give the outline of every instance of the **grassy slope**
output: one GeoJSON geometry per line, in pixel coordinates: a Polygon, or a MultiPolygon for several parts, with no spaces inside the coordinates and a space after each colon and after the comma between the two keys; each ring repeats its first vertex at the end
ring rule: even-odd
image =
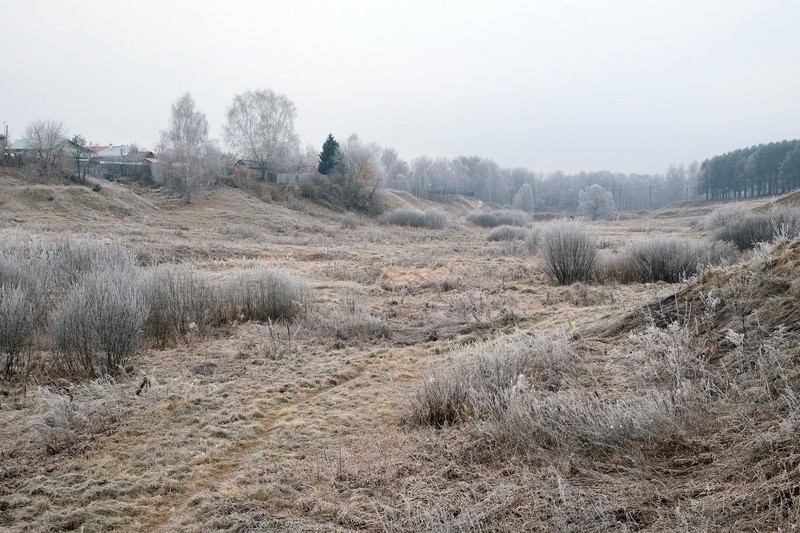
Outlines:
{"type": "MultiPolygon", "coordinates": [[[[243,268],[268,265],[310,280],[317,295],[317,308],[299,330],[246,322],[161,350],[149,350],[141,368],[153,385],[137,397],[141,375],[92,387],[69,384],[72,401],[50,381],[0,399],[0,526],[15,530],[131,530],[164,531],[259,530],[293,531],[409,530],[474,531],[522,529],[662,529],[729,527],[742,517],[724,518],[723,505],[739,505],[747,490],[761,490],[767,499],[794,487],[796,447],[784,444],[785,478],[778,482],[751,470],[747,480],[732,476],[722,433],[699,435],[692,446],[656,462],[627,457],[598,460],[546,452],[531,458],[474,460],[472,426],[433,430],[403,425],[416,384],[430,371],[442,367],[460,345],[504,331],[552,331],[560,328],[584,338],[581,351],[601,390],[628,386],[618,357],[626,338],[596,327],[627,315],[658,293],[670,294],[681,287],[552,287],[544,281],[533,259],[504,243],[485,242],[485,230],[463,227],[438,232],[378,226],[363,218],[354,230],[342,229],[338,214],[298,201],[288,206],[265,203],[239,190],[208,191],[188,206],[157,193],[104,183],[101,192],[65,185],[32,186],[0,174],[0,234],[50,239],[71,235],[98,241],[120,241],[137,251],[144,264],[166,261],[190,263],[209,276],[226,277],[243,268]],[[364,316],[381,317],[393,332],[389,338],[364,334],[364,316]]],[[[678,211],[593,224],[607,250],[617,248],[632,236],[665,231],[696,238],[696,212],[678,211]]],[[[451,220],[472,207],[447,206],[451,220]]],[[[776,261],[795,273],[796,258],[776,261]]],[[[423,209],[427,204],[399,196],[402,201],[423,209]]],[[[765,503],[757,513],[781,513],[765,503]]]]}

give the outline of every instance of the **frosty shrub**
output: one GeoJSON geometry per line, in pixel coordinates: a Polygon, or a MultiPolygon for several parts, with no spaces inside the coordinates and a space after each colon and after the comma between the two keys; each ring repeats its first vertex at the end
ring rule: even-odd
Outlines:
{"type": "Polygon", "coordinates": [[[540,248],[545,271],[552,280],[563,285],[567,285],[580,281],[589,281],[592,277],[596,262],[597,252],[597,246],[595,238],[588,232],[583,224],[577,221],[557,220],[549,223],[543,228],[540,238],[540,248]]]}
{"type": "Polygon", "coordinates": [[[732,223],[738,222],[748,214],[747,209],[741,204],[734,203],[717,206],[706,218],[705,223],[706,228],[710,231],[714,231],[724,227],[732,223]]]}
{"type": "Polygon", "coordinates": [[[745,213],[713,231],[711,236],[714,240],[731,242],[740,250],[747,250],[753,248],[760,243],[770,243],[779,235],[786,237],[792,237],[800,234],[800,208],[778,208],[762,213],[745,213]]]}
{"type": "Polygon", "coordinates": [[[15,375],[26,374],[29,367],[30,353],[40,320],[42,310],[38,307],[36,299],[30,297],[27,290],[18,286],[0,285],[0,366],[0,371],[5,379],[9,379],[15,375]]]}
{"type": "Polygon", "coordinates": [[[569,387],[577,373],[577,356],[567,338],[562,334],[547,337],[540,335],[519,334],[514,336],[503,336],[491,341],[483,341],[456,354],[453,362],[443,370],[432,374],[421,383],[412,402],[411,423],[441,427],[459,422],[469,417],[491,418],[507,408],[509,395],[523,381],[529,386],[544,391],[556,391],[569,387]]]}
{"type": "Polygon", "coordinates": [[[281,320],[290,320],[301,317],[305,312],[312,299],[312,289],[306,282],[294,279],[284,273],[268,269],[242,273],[221,288],[218,307],[225,310],[219,322],[233,319],[248,320],[263,322],[281,320]]]}
{"type": "Polygon", "coordinates": [[[57,361],[63,370],[71,374],[81,373],[94,377],[105,374],[114,374],[121,368],[125,369],[132,363],[139,350],[147,312],[145,300],[139,284],[133,278],[131,270],[106,270],[93,273],[72,288],[55,314],[52,327],[56,350],[57,361]]]}
{"type": "Polygon", "coordinates": [[[446,216],[442,211],[435,209],[424,211],[411,208],[405,208],[403,209],[398,209],[382,214],[379,218],[380,221],[386,224],[411,227],[416,227],[432,229],[444,229],[447,225],[447,220],[446,216]]]}
{"type": "Polygon", "coordinates": [[[528,214],[522,211],[514,210],[495,210],[489,211],[478,210],[470,212],[467,216],[467,220],[472,223],[478,226],[488,228],[504,225],[515,226],[525,226],[530,222],[530,218],[528,214]]]}
{"type": "Polygon", "coordinates": [[[664,281],[670,283],[675,283],[692,276],[697,273],[699,262],[702,252],[702,245],[692,243],[686,240],[675,238],[660,237],[637,242],[630,245],[626,253],[638,264],[646,279],[641,281],[664,281]]]}
{"type": "Polygon", "coordinates": [[[494,228],[490,231],[487,237],[487,241],[503,241],[524,240],[528,237],[529,233],[526,229],[516,226],[502,225],[494,228]]]}
{"type": "Polygon", "coordinates": [[[145,331],[148,337],[162,346],[173,340],[186,337],[192,329],[201,330],[208,324],[208,320],[216,311],[217,300],[213,286],[204,280],[190,267],[168,265],[156,268],[149,277],[144,280],[143,289],[149,312],[145,324],[145,331]]]}

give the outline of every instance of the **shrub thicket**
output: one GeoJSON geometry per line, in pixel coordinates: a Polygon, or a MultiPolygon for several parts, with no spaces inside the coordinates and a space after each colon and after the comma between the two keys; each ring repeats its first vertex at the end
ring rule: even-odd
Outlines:
{"type": "Polygon", "coordinates": [[[779,235],[787,237],[793,237],[800,234],[800,209],[794,208],[778,208],[762,213],[746,213],[741,215],[713,231],[712,238],[716,240],[731,242],[741,250],[753,249],[758,243],[770,243],[779,235]]]}
{"type": "Polygon", "coordinates": [[[472,223],[481,227],[490,228],[503,225],[514,226],[524,226],[530,223],[530,217],[526,212],[515,210],[492,210],[488,211],[480,210],[470,212],[467,216],[467,220],[472,223]]]}
{"type": "Polygon", "coordinates": [[[524,228],[518,226],[502,225],[492,229],[487,236],[487,241],[503,241],[526,240],[529,235],[529,231],[524,228]]]}
{"type": "Polygon", "coordinates": [[[138,353],[147,311],[143,292],[130,271],[105,270],[93,273],[72,288],[53,317],[53,334],[58,362],[62,369],[72,374],[81,373],[94,377],[105,374],[116,374],[120,368],[126,369],[138,353]]]}
{"type": "Polygon", "coordinates": [[[268,269],[241,273],[235,278],[220,288],[218,311],[223,314],[216,319],[221,322],[235,319],[242,320],[250,320],[263,322],[281,320],[291,320],[301,317],[305,312],[312,299],[312,291],[307,283],[294,279],[283,273],[268,269]]]}
{"type": "Polygon", "coordinates": [[[201,331],[208,324],[208,320],[217,306],[217,298],[213,286],[204,280],[191,268],[168,265],[156,268],[144,282],[144,293],[149,308],[145,326],[147,337],[162,346],[170,341],[184,337],[194,330],[201,331]]]}
{"type": "Polygon", "coordinates": [[[540,236],[540,245],[545,272],[557,283],[565,285],[580,281],[589,281],[592,277],[596,262],[597,254],[597,246],[595,238],[590,235],[582,223],[575,221],[558,220],[548,223],[543,229],[540,236]]]}
{"type": "Polygon", "coordinates": [[[660,237],[637,242],[630,245],[626,253],[631,257],[640,268],[646,279],[643,281],[662,281],[673,283],[681,281],[696,274],[698,269],[703,246],[686,240],[675,238],[660,237]]]}
{"type": "Polygon", "coordinates": [[[42,311],[38,306],[38,300],[32,297],[26,289],[20,286],[0,285],[0,358],[0,371],[7,380],[15,375],[26,374],[30,363],[30,353],[37,329],[40,325],[40,318],[42,311]]]}
{"type": "Polygon", "coordinates": [[[418,227],[432,229],[444,229],[447,225],[447,216],[440,210],[436,209],[432,209],[424,211],[412,208],[397,209],[383,214],[378,219],[385,224],[413,227],[418,227]]]}

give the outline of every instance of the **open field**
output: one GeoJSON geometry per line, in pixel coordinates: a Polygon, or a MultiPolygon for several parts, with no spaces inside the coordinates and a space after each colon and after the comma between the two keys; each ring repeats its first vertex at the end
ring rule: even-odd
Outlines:
{"type": "MultiPolygon", "coordinates": [[[[468,224],[466,214],[477,206],[466,200],[428,205],[402,193],[391,196],[394,207],[443,210],[451,226],[438,230],[384,225],[358,214],[352,219],[295,197],[269,202],[239,189],[204,191],[189,206],[155,191],[104,182],[100,191],[58,184],[27,185],[5,173],[0,176],[0,238],[5,242],[83,242],[107,248],[121,246],[135,255],[137,275],[145,277],[163,264],[184,265],[212,284],[268,267],[310,284],[314,296],[302,317],[292,322],[236,319],[146,347],[136,368],[122,376],[72,383],[43,363],[26,384],[13,381],[0,387],[0,529],[15,531],[535,531],[788,530],[800,520],[800,375],[797,371],[800,240],[745,254],[738,264],[708,269],[684,283],[582,283],[558,287],[546,277],[537,254],[523,241],[488,241],[489,230],[468,224]],[[427,423],[425,406],[442,384],[464,392],[465,407],[443,423],[427,423]],[[494,390],[484,385],[517,352],[528,354],[525,362],[494,390]]],[[[604,256],[618,253],[633,240],[666,235],[700,243],[707,237],[704,220],[714,206],[698,203],[647,213],[626,213],[586,224],[604,256]]],[[[767,202],[746,203],[753,210],[767,202]]]]}

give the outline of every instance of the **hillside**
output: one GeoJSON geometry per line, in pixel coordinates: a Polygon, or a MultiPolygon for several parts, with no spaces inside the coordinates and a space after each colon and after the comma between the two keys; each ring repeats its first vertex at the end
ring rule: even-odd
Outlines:
{"type": "MultiPolygon", "coordinates": [[[[205,190],[189,205],[158,191],[102,182],[100,190],[58,183],[32,185],[0,170],[0,280],[29,280],[44,271],[50,305],[31,349],[34,364],[28,379],[0,381],[0,529],[11,531],[608,531],[787,530],[800,520],[799,366],[800,240],[790,239],[744,254],[680,283],[592,281],[560,287],[545,276],[540,240],[488,240],[491,229],[469,224],[464,215],[479,206],[464,198],[440,204],[388,192],[392,206],[444,210],[450,225],[438,230],[384,225],[369,217],[339,213],[299,198],[271,201],[239,188],[205,190]],[[180,307],[175,329],[146,339],[132,364],[113,375],[79,379],[54,364],[59,355],[53,327],[74,287],[106,279],[109,257],[111,274],[148,294],[172,294],[169,306],[194,299],[203,305],[180,307]],[[269,291],[303,287],[302,309],[290,318],[258,319],[258,309],[220,303],[253,296],[258,280],[277,280],[269,291]],[[78,277],[62,265],[85,268],[86,276],[61,287],[57,280],[78,277]]],[[[632,241],[670,237],[708,247],[704,221],[714,206],[686,205],[586,222],[604,258],[622,256],[632,241]]],[[[540,237],[545,221],[531,221],[525,230],[540,237]]],[[[764,203],[744,203],[752,211],[764,203]]]]}

